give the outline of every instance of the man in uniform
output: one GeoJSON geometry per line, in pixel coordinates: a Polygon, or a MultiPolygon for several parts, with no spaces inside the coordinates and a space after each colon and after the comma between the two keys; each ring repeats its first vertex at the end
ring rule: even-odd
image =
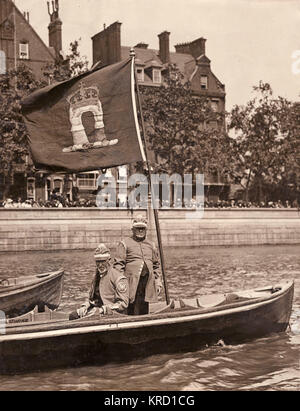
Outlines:
{"type": "Polygon", "coordinates": [[[128,315],[143,315],[149,313],[149,303],[157,302],[160,293],[162,288],[160,264],[156,248],[154,244],[146,238],[147,228],[147,221],[143,216],[139,215],[133,220],[132,227],[132,236],[124,239],[118,244],[115,258],[114,267],[122,273],[128,278],[129,286],[129,298],[128,315]]]}
{"type": "Polygon", "coordinates": [[[91,287],[89,295],[89,300],[85,303],[75,312],[70,315],[70,320],[78,319],[87,315],[90,310],[95,307],[100,307],[100,314],[107,315],[115,313],[127,314],[127,309],[129,301],[129,292],[128,281],[125,275],[112,267],[112,263],[110,251],[104,244],[100,244],[96,250],[94,256],[96,263],[96,272],[91,287]]]}

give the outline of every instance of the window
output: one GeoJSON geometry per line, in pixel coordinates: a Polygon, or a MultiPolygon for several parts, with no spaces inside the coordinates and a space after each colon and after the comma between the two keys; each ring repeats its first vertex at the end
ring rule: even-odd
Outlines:
{"type": "Polygon", "coordinates": [[[214,120],[212,121],[210,121],[209,124],[210,128],[213,129],[217,129],[218,127],[218,122],[214,120]]]}
{"type": "Polygon", "coordinates": [[[203,131],[207,129],[207,125],[205,121],[200,121],[202,122],[199,122],[198,126],[198,130],[203,131]]]}
{"type": "Polygon", "coordinates": [[[4,51],[0,50],[0,75],[6,73],[6,56],[4,51]]]}
{"type": "Polygon", "coordinates": [[[161,83],[161,71],[158,69],[153,69],[153,83],[161,83]]]}
{"type": "Polygon", "coordinates": [[[144,69],[142,68],[138,68],[137,71],[137,80],[143,82],[144,80],[144,69]]]}
{"type": "Polygon", "coordinates": [[[205,75],[201,75],[200,81],[201,89],[208,89],[208,77],[205,75]]]}
{"type": "Polygon", "coordinates": [[[211,103],[211,107],[214,112],[218,112],[219,110],[219,100],[212,100],[211,103]]]}
{"type": "Polygon", "coordinates": [[[19,58],[22,59],[29,59],[29,44],[26,42],[21,42],[19,45],[19,58]]]}
{"type": "Polygon", "coordinates": [[[119,180],[127,180],[127,166],[125,165],[123,166],[119,166],[118,168],[119,180]]]}
{"type": "Polygon", "coordinates": [[[51,179],[47,178],[46,183],[47,201],[48,200],[50,200],[51,196],[51,179]]]}
{"type": "Polygon", "coordinates": [[[31,177],[27,179],[27,199],[31,199],[35,200],[35,178],[31,177]]]}
{"type": "Polygon", "coordinates": [[[79,189],[84,189],[82,188],[95,190],[97,187],[97,182],[98,174],[94,173],[82,173],[84,174],[79,174],[77,177],[77,185],[79,189]]]}
{"type": "Polygon", "coordinates": [[[63,191],[63,179],[61,178],[57,178],[53,180],[55,181],[54,182],[53,184],[55,192],[60,193],[64,192],[63,191]]]}

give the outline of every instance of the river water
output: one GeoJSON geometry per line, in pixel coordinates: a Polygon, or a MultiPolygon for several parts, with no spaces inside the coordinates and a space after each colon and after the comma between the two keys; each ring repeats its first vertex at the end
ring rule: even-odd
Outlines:
{"type": "MultiPolygon", "coordinates": [[[[186,391],[190,390],[203,391],[236,390],[247,391],[275,391],[300,390],[300,246],[256,246],[234,248],[230,247],[169,249],[165,250],[166,269],[171,297],[185,297],[218,292],[227,292],[273,284],[289,279],[295,280],[295,294],[290,329],[285,333],[274,335],[243,344],[226,346],[210,346],[195,352],[182,353],[175,355],[156,355],[126,363],[100,366],[96,365],[68,368],[10,376],[0,376],[0,390],[135,390],[186,391]]],[[[68,312],[74,310],[86,298],[90,282],[94,272],[93,251],[73,251],[71,252],[48,252],[7,254],[0,254],[0,277],[30,275],[64,267],[65,271],[64,291],[60,309],[68,312]]]]}

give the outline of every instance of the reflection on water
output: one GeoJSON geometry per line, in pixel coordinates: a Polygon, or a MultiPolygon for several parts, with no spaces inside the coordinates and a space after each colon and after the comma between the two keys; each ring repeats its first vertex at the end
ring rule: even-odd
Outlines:
{"type": "MultiPolygon", "coordinates": [[[[127,363],[60,369],[14,376],[0,376],[0,390],[184,390],[300,390],[300,259],[299,246],[261,246],[257,247],[182,249],[170,249],[165,251],[166,269],[171,297],[188,297],[207,293],[224,292],[273,284],[288,279],[295,279],[295,293],[290,330],[286,333],[276,335],[239,345],[207,347],[196,352],[167,355],[157,355],[127,363]]],[[[64,292],[60,309],[66,311],[74,310],[86,297],[94,270],[94,264],[91,251],[73,251],[61,253],[34,253],[4,254],[0,255],[0,279],[9,276],[30,275],[64,267],[65,272],[64,292]]]]}

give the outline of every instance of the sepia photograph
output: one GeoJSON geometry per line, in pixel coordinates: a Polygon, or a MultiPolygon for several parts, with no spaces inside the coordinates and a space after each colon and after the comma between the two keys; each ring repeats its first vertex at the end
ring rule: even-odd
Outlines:
{"type": "Polygon", "coordinates": [[[300,391],[300,2],[296,0],[0,0],[0,391],[98,391],[98,404],[110,407],[199,407],[201,392],[243,391],[300,391]]]}

